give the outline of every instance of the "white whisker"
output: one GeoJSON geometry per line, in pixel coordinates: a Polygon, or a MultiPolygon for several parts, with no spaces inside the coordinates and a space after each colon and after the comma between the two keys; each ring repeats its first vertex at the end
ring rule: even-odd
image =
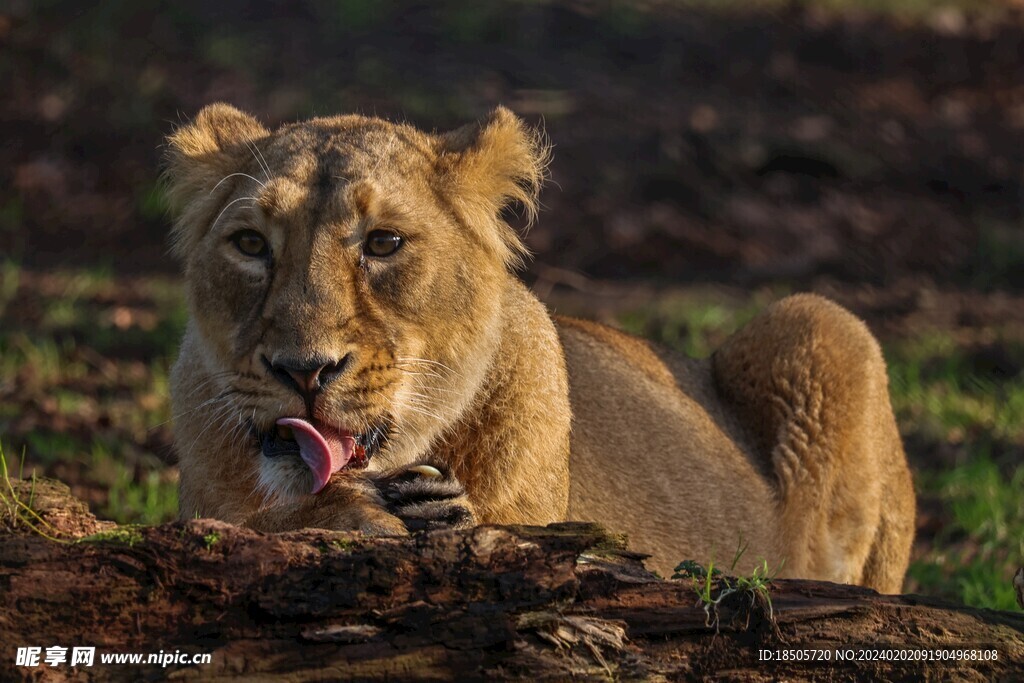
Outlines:
{"type": "Polygon", "coordinates": [[[209,194],[213,194],[219,186],[232,177],[242,176],[251,179],[265,189],[266,188],[266,184],[249,174],[242,172],[236,172],[228,175],[221,179],[211,190],[209,194]]]}
{"type": "MultiPolygon", "coordinates": [[[[212,232],[223,215],[233,204],[245,200],[249,200],[255,203],[258,201],[255,197],[246,196],[248,197],[239,197],[226,204],[208,230],[212,232]]],[[[255,208],[252,206],[242,208],[255,208]]]]}
{"type": "Polygon", "coordinates": [[[246,144],[255,159],[263,171],[268,181],[270,181],[272,177],[269,166],[266,161],[262,153],[256,144],[247,140],[246,144]]]}
{"type": "Polygon", "coordinates": [[[451,407],[446,404],[442,403],[420,394],[413,393],[405,396],[404,398],[411,401],[411,404],[424,409],[430,409],[436,407],[442,409],[447,409],[451,407]]]}
{"type": "Polygon", "coordinates": [[[224,399],[227,403],[226,406],[222,406],[215,410],[214,412],[207,415],[206,424],[189,447],[188,452],[192,451],[199,440],[213,424],[219,420],[221,415],[226,407],[230,407],[230,397],[226,395],[218,398],[224,399]]]}
{"type": "Polygon", "coordinates": [[[438,392],[459,396],[464,395],[464,392],[418,381],[414,379],[414,385],[415,389],[426,391],[427,393],[438,392]]]}
{"type": "Polygon", "coordinates": [[[424,371],[423,370],[417,371],[409,370],[396,364],[396,368],[401,372],[407,375],[412,376],[434,377],[435,378],[444,381],[449,378],[430,370],[424,371]]]}
{"type": "Polygon", "coordinates": [[[443,424],[444,420],[441,416],[420,407],[405,403],[403,403],[399,407],[434,419],[443,424]]]}
{"type": "Polygon", "coordinates": [[[438,367],[451,373],[458,376],[462,375],[452,368],[440,362],[428,359],[409,357],[396,357],[396,361],[399,363],[426,364],[438,367]]]}

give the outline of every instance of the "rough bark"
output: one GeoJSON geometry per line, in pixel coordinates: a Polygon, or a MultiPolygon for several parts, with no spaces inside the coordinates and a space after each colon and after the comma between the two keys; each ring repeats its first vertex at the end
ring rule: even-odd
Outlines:
{"type": "Polygon", "coordinates": [[[0,537],[0,668],[27,680],[218,680],[388,680],[619,679],[668,680],[703,678],[734,680],[912,678],[979,680],[1012,679],[1024,671],[1024,614],[966,608],[919,596],[884,596],[863,588],[801,580],[777,580],[770,586],[770,603],[741,590],[706,613],[692,580],[664,581],[643,569],[642,558],[594,524],[570,523],[539,527],[480,527],[466,531],[441,531],[400,538],[367,538],[356,534],[313,531],[266,535],[208,520],[131,529],[96,522],[62,485],[40,481],[32,498],[37,519],[12,502],[15,494],[27,502],[27,485],[5,490],[0,537]],[[835,652],[867,649],[995,649],[997,661],[835,661],[835,652]],[[91,668],[14,668],[17,646],[96,645],[97,661],[91,668]],[[213,653],[212,664],[198,666],[100,665],[100,652],[159,652],[213,653]],[[760,650],[832,650],[832,663],[759,662],[760,650]]]}

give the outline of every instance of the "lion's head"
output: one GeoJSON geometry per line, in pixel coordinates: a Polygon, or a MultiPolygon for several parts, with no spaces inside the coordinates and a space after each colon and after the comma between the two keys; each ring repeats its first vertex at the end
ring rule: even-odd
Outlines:
{"type": "Polygon", "coordinates": [[[497,341],[499,302],[511,268],[525,253],[520,239],[499,215],[507,204],[518,200],[533,214],[547,152],[540,136],[502,107],[481,122],[444,134],[427,134],[412,127],[361,116],[318,118],[269,131],[251,117],[230,106],[215,103],[169,137],[168,190],[178,216],[173,232],[174,250],[184,263],[191,320],[186,335],[191,351],[176,367],[175,410],[208,422],[206,439],[229,433],[244,447],[215,457],[249,458],[236,466],[250,469],[266,491],[289,497],[318,490],[339,469],[363,466],[368,456],[392,465],[418,452],[459,415],[482,382],[497,341]]]}

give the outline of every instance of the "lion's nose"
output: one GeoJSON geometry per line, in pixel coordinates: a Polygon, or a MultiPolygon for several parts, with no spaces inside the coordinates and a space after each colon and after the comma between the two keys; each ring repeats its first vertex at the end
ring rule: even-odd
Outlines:
{"type": "Polygon", "coordinates": [[[313,399],[320,390],[343,373],[351,355],[350,353],[339,359],[332,359],[316,358],[309,360],[302,360],[283,358],[276,358],[273,362],[269,361],[264,357],[264,361],[275,378],[283,384],[297,391],[307,400],[313,399]]]}

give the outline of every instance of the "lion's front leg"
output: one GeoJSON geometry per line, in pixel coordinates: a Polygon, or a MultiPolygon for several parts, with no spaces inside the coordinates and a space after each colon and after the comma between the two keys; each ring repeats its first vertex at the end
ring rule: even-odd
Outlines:
{"type": "Polygon", "coordinates": [[[300,500],[276,505],[262,509],[252,514],[243,522],[243,526],[265,532],[280,532],[311,528],[316,528],[343,531],[359,531],[374,535],[405,535],[407,529],[400,519],[388,512],[377,490],[369,482],[331,481],[317,494],[304,497],[300,500]]]}
{"type": "Polygon", "coordinates": [[[337,530],[353,530],[375,535],[403,535],[410,532],[443,528],[466,528],[474,525],[475,519],[472,507],[462,486],[446,467],[418,464],[369,479],[332,481],[318,493],[294,502],[285,503],[262,509],[248,517],[242,525],[259,531],[278,532],[310,528],[337,530]]]}

